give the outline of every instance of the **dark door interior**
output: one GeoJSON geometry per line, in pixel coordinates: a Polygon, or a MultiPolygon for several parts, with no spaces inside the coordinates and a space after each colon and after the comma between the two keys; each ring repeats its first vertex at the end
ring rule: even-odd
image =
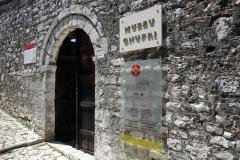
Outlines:
{"type": "Polygon", "coordinates": [[[67,36],[62,45],[59,52],[57,63],[56,79],[55,102],[55,139],[64,142],[78,138],[76,143],[78,148],[87,152],[93,153],[94,149],[94,130],[95,126],[94,122],[95,102],[95,66],[91,58],[94,57],[94,52],[92,44],[88,35],[84,31],[79,29],[79,30],[72,32],[67,36]],[[76,132],[76,128],[80,129],[76,132]]]}

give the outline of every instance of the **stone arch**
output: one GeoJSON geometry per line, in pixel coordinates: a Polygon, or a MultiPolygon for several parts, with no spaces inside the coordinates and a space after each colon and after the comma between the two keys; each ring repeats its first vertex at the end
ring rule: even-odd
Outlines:
{"type": "Polygon", "coordinates": [[[82,29],[87,33],[90,38],[93,45],[94,51],[96,57],[100,56],[100,57],[104,55],[107,51],[107,47],[102,46],[107,44],[106,38],[102,38],[102,28],[101,24],[98,20],[96,15],[93,13],[92,9],[84,6],[78,5],[74,5],[69,8],[63,10],[53,21],[49,30],[44,39],[42,48],[40,54],[39,64],[43,73],[45,73],[44,83],[45,85],[45,97],[44,101],[45,109],[44,113],[45,118],[44,133],[45,140],[54,140],[55,118],[55,79],[56,81],[55,73],[57,68],[56,64],[58,53],[63,42],[67,35],[72,31],[78,28],[82,29]]]}
{"type": "Polygon", "coordinates": [[[89,36],[92,42],[94,49],[96,55],[101,54],[103,54],[102,39],[102,27],[101,22],[99,22],[97,17],[92,10],[92,8],[89,8],[85,6],[77,5],[73,5],[69,8],[65,9],[59,13],[59,14],[53,21],[44,39],[42,48],[40,52],[39,64],[40,66],[44,65],[55,64],[54,62],[56,61],[57,55],[54,54],[58,53],[58,51],[63,41],[68,34],[69,33],[77,28],[83,29],[89,36]]]}

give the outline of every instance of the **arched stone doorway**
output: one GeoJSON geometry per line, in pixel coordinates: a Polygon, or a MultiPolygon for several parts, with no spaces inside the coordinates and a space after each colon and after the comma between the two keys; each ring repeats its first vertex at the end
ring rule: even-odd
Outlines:
{"type": "MultiPolygon", "coordinates": [[[[44,130],[43,136],[47,141],[55,139],[55,92],[56,84],[55,86],[56,78],[56,74],[58,57],[60,49],[64,41],[69,34],[70,33],[77,29],[81,29],[89,36],[92,43],[93,49],[94,49],[95,57],[103,57],[107,52],[107,39],[102,37],[102,27],[100,21],[98,21],[97,17],[91,10],[93,9],[83,6],[72,6],[60,12],[59,16],[54,19],[50,27],[48,32],[45,36],[42,49],[40,53],[39,62],[40,67],[41,65],[41,70],[44,74],[45,78],[44,77],[45,89],[45,98],[42,104],[46,107],[43,113],[44,117],[45,115],[44,130]]],[[[98,106],[98,101],[96,101],[94,105],[98,106]]],[[[90,134],[89,132],[85,134],[90,134]]],[[[96,79],[97,82],[97,76],[96,79]]]]}
{"type": "Polygon", "coordinates": [[[55,139],[61,141],[68,143],[73,146],[77,145],[77,148],[93,154],[94,148],[94,133],[95,127],[94,123],[95,101],[95,66],[93,61],[94,53],[93,46],[89,37],[82,29],[76,29],[68,34],[63,43],[58,54],[56,76],[55,99],[55,139]]]}

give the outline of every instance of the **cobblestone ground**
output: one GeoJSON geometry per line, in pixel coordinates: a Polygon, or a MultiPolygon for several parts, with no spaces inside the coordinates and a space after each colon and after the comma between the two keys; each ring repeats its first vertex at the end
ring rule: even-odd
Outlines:
{"type": "Polygon", "coordinates": [[[69,160],[67,159],[76,160],[94,160],[94,156],[88,154],[74,148],[61,142],[56,141],[48,142],[43,142],[43,139],[39,135],[34,132],[30,130],[15,119],[10,116],[4,112],[0,108],[0,160],[57,160],[69,160]]]}
{"type": "Polygon", "coordinates": [[[64,156],[59,152],[50,147],[44,142],[42,142],[42,143],[26,147],[23,147],[18,149],[10,150],[9,152],[2,154],[0,154],[0,159],[3,160],[70,160],[64,156]]]}
{"type": "Polygon", "coordinates": [[[0,153],[8,150],[12,148],[17,148],[30,145],[39,143],[43,141],[43,139],[37,134],[30,130],[15,119],[11,117],[7,114],[0,110],[0,153]]]}

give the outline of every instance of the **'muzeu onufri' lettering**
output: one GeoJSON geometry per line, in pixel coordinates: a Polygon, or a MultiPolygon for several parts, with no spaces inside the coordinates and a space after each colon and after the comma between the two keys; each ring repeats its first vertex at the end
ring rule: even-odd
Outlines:
{"type": "MultiPolygon", "coordinates": [[[[140,41],[141,38],[143,40],[147,38],[152,38],[157,37],[157,33],[155,30],[154,32],[150,32],[142,34],[141,34],[127,38],[124,38],[123,41],[124,43],[133,42],[135,41],[133,40],[140,41]]],[[[135,30],[138,28],[147,27],[149,23],[151,27],[155,23],[155,19],[153,18],[154,19],[149,19],[147,22],[147,20],[142,22],[136,23],[138,24],[133,24],[129,26],[126,26],[125,28],[125,32],[129,32],[132,30],[130,29],[135,30]]]]}
{"type": "Polygon", "coordinates": [[[152,34],[152,32],[149,32],[145,34],[146,33],[139,35],[133,36],[128,38],[124,38],[123,41],[125,43],[132,42],[136,40],[136,41],[140,41],[141,38],[143,40],[147,38],[152,38],[157,37],[157,33],[155,30],[152,34]]]}
{"type": "Polygon", "coordinates": [[[137,28],[141,28],[143,25],[143,27],[148,26],[148,22],[151,26],[152,25],[155,23],[155,19],[153,18],[154,19],[149,19],[149,21],[145,20],[147,21],[140,22],[136,24],[133,24],[129,26],[125,27],[125,31],[130,31],[132,27],[133,31],[134,30],[137,28]]]}

